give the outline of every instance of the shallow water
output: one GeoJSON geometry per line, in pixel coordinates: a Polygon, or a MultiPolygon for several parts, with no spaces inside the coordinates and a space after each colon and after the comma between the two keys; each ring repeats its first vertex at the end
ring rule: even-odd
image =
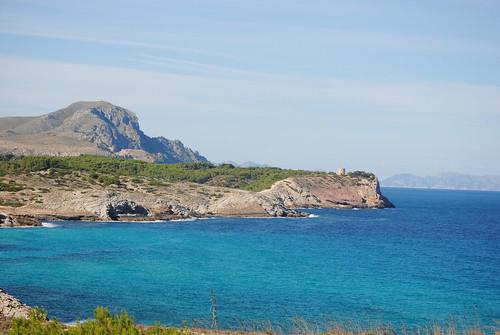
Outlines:
{"type": "Polygon", "coordinates": [[[112,311],[127,309],[140,323],[181,324],[183,320],[210,320],[210,291],[215,292],[220,323],[224,326],[237,326],[245,322],[268,320],[279,323],[298,315],[310,321],[336,320],[368,323],[381,321],[410,326],[423,325],[433,320],[445,321],[450,317],[489,324],[500,317],[500,192],[487,192],[385,189],[384,193],[396,204],[397,209],[375,210],[307,210],[318,217],[285,219],[252,219],[222,218],[206,220],[153,223],[110,223],[58,222],[43,228],[0,230],[0,286],[29,304],[42,306],[54,317],[67,321],[89,317],[95,305],[109,306],[112,311]]]}

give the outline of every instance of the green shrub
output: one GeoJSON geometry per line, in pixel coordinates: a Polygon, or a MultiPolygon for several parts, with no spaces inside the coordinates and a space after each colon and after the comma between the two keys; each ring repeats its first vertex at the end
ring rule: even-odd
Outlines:
{"type": "Polygon", "coordinates": [[[0,198],[0,204],[1,206],[16,207],[20,207],[24,205],[25,204],[17,200],[9,200],[0,198]]]}
{"type": "Polygon", "coordinates": [[[16,183],[16,182],[11,180],[11,181],[6,182],[4,181],[0,181],[0,192],[2,191],[13,192],[17,192],[22,190],[25,188],[24,185],[16,183]]]}
{"type": "Polygon", "coordinates": [[[352,171],[354,172],[349,172],[347,175],[352,178],[357,178],[370,179],[374,179],[377,177],[372,173],[371,173],[363,171],[352,171]]]}
{"type": "Polygon", "coordinates": [[[42,309],[38,308],[33,308],[29,313],[28,319],[18,318],[14,319],[10,328],[7,334],[10,335],[59,335],[66,334],[63,325],[57,321],[47,321],[47,315],[42,309]]]}
{"type": "Polygon", "coordinates": [[[126,311],[112,316],[107,309],[103,307],[97,307],[94,312],[95,320],[88,320],[78,324],[74,327],[68,328],[67,335],[92,335],[96,334],[105,335],[139,335],[141,334],[139,330],[135,325],[133,320],[126,311]]]}
{"type": "Polygon", "coordinates": [[[145,328],[136,326],[133,319],[127,312],[123,312],[113,315],[110,314],[108,309],[103,307],[97,307],[94,312],[94,319],[82,322],[78,322],[75,326],[65,326],[56,320],[48,321],[46,312],[39,308],[35,308],[30,311],[28,319],[18,318],[14,319],[10,328],[7,334],[10,335],[106,335],[140,335],[144,334],[151,335],[188,335],[191,333],[186,329],[182,329],[162,327],[158,324],[154,326],[145,328]]]}

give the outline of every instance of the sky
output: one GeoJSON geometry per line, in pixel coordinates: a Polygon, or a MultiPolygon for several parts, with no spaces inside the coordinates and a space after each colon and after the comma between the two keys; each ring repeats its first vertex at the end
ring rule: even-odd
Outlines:
{"type": "Polygon", "coordinates": [[[333,171],[342,165],[349,170],[370,170],[383,178],[398,173],[429,175],[449,171],[479,175],[500,173],[500,0],[371,1],[219,0],[140,1],[0,0],[0,116],[25,116],[49,113],[79,100],[105,100],[136,112],[145,134],[181,140],[214,162],[233,161],[252,161],[282,167],[333,171]]]}

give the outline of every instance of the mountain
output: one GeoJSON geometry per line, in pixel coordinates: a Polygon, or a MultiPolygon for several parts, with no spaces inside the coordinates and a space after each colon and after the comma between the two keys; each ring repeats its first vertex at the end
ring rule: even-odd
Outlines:
{"type": "Polygon", "coordinates": [[[150,137],[144,134],[140,128],[137,116],[131,111],[104,101],[74,102],[67,107],[48,114],[34,117],[0,117],[0,152],[18,155],[44,155],[73,156],[83,154],[91,154],[132,158],[153,162],[164,163],[193,162],[204,162],[208,160],[197,152],[186,147],[179,140],[170,140],[163,137],[150,137]]]}
{"type": "Polygon", "coordinates": [[[381,182],[382,186],[389,187],[429,188],[442,189],[476,190],[489,190],[500,191],[500,175],[495,175],[477,176],[449,172],[445,173],[442,173],[435,176],[430,176],[422,177],[410,174],[401,174],[395,175],[386,179],[381,182]]]}

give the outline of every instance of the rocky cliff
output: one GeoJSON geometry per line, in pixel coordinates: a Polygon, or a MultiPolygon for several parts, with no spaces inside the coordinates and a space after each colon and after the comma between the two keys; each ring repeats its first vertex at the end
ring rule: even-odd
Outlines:
{"type": "Polygon", "coordinates": [[[381,194],[377,178],[353,178],[345,176],[341,177],[330,173],[329,175],[319,176],[295,177],[276,182],[269,190],[261,192],[262,195],[282,204],[288,208],[307,208],[311,207],[316,208],[378,208],[393,207],[392,203],[381,194]]]}
{"type": "Polygon", "coordinates": [[[82,154],[91,154],[126,157],[144,160],[152,162],[169,163],[207,161],[201,154],[186,147],[179,140],[169,140],[163,137],[150,137],[144,134],[140,128],[137,116],[131,111],[104,101],[94,101],[90,102],[77,102],[55,112],[36,117],[8,117],[0,118],[0,152],[21,155],[43,155],[74,156],[82,154]]]}

